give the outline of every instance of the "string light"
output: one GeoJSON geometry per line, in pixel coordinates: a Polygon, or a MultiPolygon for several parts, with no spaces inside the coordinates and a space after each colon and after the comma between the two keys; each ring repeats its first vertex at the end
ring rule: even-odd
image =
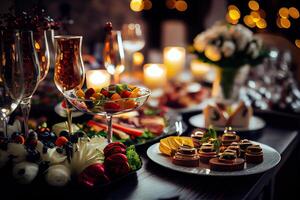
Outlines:
{"type": "Polygon", "coordinates": [[[256,1],[252,0],[248,2],[248,5],[250,9],[254,11],[258,11],[259,9],[259,3],[256,1]]]}

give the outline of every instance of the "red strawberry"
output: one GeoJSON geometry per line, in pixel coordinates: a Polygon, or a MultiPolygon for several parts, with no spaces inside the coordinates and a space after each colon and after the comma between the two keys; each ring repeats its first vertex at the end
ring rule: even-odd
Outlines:
{"type": "Polygon", "coordinates": [[[60,147],[64,145],[68,142],[68,139],[66,137],[62,136],[60,136],[60,138],[59,136],[55,142],[55,145],[60,147]]]}
{"type": "Polygon", "coordinates": [[[110,96],[109,91],[103,88],[102,88],[100,93],[104,95],[105,97],[109,97],[110,96]]]}
{"type": "Polygon", "coordinates": [[[91,188],[96,185],[99,184],[105,184],[109,183],[110,180],[109,179],[105,173],[105,169],[103,164],[98,163],[94,163],[96,164],[93,164],[84,169],[80,174],[78,178],[79,183],[89,188],[91,188]]]}
{"type": "Polygon", "coordinates": [[[92,88],[88,88],[90,89],[86,90],[85,95],[85,99],[90,99],[90,98],[95,92],[96,91],[92,88]]]}
{"type": "Polygon", "coordinates": [[[131,94],[131,92],[127,90],[125,90],[121,92],[121,97],[124,98],[129,98],[131,94]]]}
{"type": "Polygon", "coordinates": [[[128,159],[127,159],[126,155],[125,155],[121,153],[117,153],[115,154],[114,154],[105,159],[104,166],[105,166],[105,170],[110,176],[111,177],[118,177],[123,176],[129,173],[130,171],[130,167],[128,163],[128,159]]]}
{"type": "Polygon", "coordinates": [[[126,155],[126,146],[123,144],[119,142],[113,142],[115,143],[111,143],[107,145],[104,149],[104,154],[106,158],[112,155],[117,153],[121,153],[125,155],[126,155]]]}
{"type": "Polygon", "coordinates": [[[106,102],[104,105],[104,109],[108,111],[115,112],[117,112],[120,108],[121,107],[118,103],[114,102],[106,102]]]}

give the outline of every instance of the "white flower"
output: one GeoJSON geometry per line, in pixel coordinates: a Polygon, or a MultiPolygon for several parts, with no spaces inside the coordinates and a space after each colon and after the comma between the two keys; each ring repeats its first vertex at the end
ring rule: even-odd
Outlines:
{"type": "Polygon", "coordinates": [[[203,52],[207,44],[206,40],[205,39],[205,34],[198,34],[194,40],[194,46],[196,50],[196,51],[201,52],[203,52]]]}
{"type": "Polygon", "coordinates": [[[206,57],[212,61],[214,61],[215,62],[220,60],[221,58],[221,53],[219,49],[214,45],[208,45],[205,50],[205,52],[204,52],[206,57]]]}
{"type": "Polygon", "coordinates": [[[64,165],[58,164],[59,165],[54,165],[49,167],[46,175],[45,178],[48,184],[54,186],[63,186],[67,184],[71,179],[71,173],[69,168],[64,165]]]}
{"type": "Polygon", "coordinates": [[[225,41],[222,46],[221,49],[225,57],[229,57],[232,56],[235,50],[235,46],[233,42],[229,41],[225,41]]]}
{"type": "Polygon", "coordinates": [[[39,170],[39,168],[37,164],[35,163],[33,163],[25,161],[17,164],[13,167],[13,176],[16,181],[21,184],[28,184],[32,182],[37,175],[39,170]]]}

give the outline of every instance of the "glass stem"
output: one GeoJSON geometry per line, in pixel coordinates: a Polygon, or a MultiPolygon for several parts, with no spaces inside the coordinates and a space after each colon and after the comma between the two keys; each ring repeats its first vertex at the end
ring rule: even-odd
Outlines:
{"type": "Polygon", "coordinates": [[[65,98],[66,104],[67,119],[68,131],[69,129],[69,134],[72,134],[73,133],[72,126],[72,109],[71,111],[69,103],[65,98]]]}
{"type": "Polygon", "coordinates": [[[24,98],[26,99],[22,99],[21,104],[20,102],[23,117],[24,119],[24,125],[25,137],[27,137],[29,133],[28,123],[29,117],[31,106],[31,98],[24,98]]]}
{"type": "Polygon", "coordinates": [[[112,115],[106,115],[108,128],[107,133],[107,139],[108,143],[111,143],[112,141],[112,115]]]}
{"type": "Polygon", "coordinates": [[[1,119],[3,125],[3,129],[4,137],[6,137],[7,139],[8,135],[7,125],[8,123],[8,117],[6,116],[2,116],[1,119]]]}
{"type": "Polygon", "coordinates": [[[113,82],[114,84],[118,84],[120,80],[120,74],[116,74],[116,72],[113,76],[113,82]]]}

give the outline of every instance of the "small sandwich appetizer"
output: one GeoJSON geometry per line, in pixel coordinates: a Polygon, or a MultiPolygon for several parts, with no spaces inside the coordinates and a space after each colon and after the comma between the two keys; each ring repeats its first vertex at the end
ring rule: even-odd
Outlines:
{"type": "Polygon", "coordinates": [[[199,151],[200,161],[204,163],[208,163],[210,159],[217,157],[217,153],[215,149],[213,144],[209,143],[203,143],[199,151]]]}
{"type": "Polygon", "coordinates": [[[253,144],[247,139],[244,139],[239,142],[240,150],[240,155],[241,153],[240,157],[244,158],[245,157],[246,149],[253,144]]]}
{"type": "Polygon", "coordinates": [[[246,161],[248,163],[252,163],[257,164],[263,162],[263,155],[262,148],[258,145],[252,145],[248,147],[247,147],[245,155],[246,161]]]}
{"type": "Polygon", "coordinates": [[[241,158],[237,158],[236,152],[233,150],[229,150],[225,150],[222,154],[221,152],[218,158],[214,158],[209,161],[210,169],[216,171],[234,171],[243,170],[244,168],[244,166],[245,160],[241,158]]]}
{"type": "Polygon", "coordinates": [[[198,167],[199,165],[199,155],[197,154],[197,150],[196,148],[185,145],[181,145],[175,154],[172,158],[172,161],[174,164],[189,167],[198,167]]]}

